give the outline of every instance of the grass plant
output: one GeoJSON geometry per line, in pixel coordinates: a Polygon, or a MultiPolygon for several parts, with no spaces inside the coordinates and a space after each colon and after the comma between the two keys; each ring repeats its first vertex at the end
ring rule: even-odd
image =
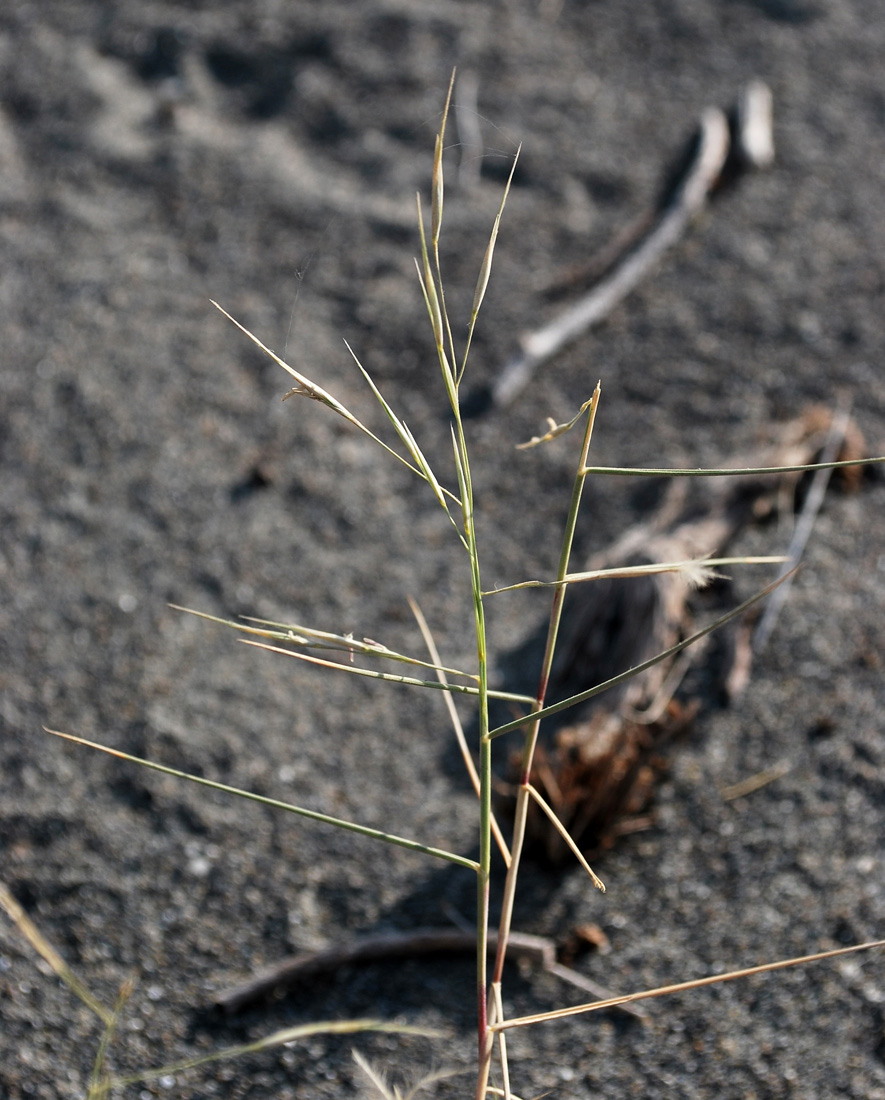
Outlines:
{"type": "MultiPolygon", "coordinates": [[[[532,693],[503,693],[490,689],[486,604],[501,589],[489,590],[483,584],[482,557],[475,524],[475,495],[467,427],[461,405],[461,386],[468,370],[471,345],[489,280],[499,227],[510,185],[507,181],[485,251],[471,305],[464,348],[458,351],[448,310],[439,256],[445,195],[443,153],[451,86],[434,147],[429,229],[419,196],[420,256],[416,264],[441,380],[451,414],[452,467],[448,477],[432,468],[415,437],[357,359],[352,356],[396,437],[388,443],[326,390],[288,364],[232,318],[233,323],[295,380],[286,397],[303,396],[325,406],[423,481],[449,522],[455,552],[461,555],[472,598],[476,660],[471,670],[445,665],[417,604],[412,607],[428,647],[428,656],[401,653],[369,640],[301,625],[250,620],[226,622],[254,646],[342,673],[442,693],[477,797],[477,858],[434,847],[394,831],[381,830],[214,782],[56,730],[60,737],[192,782],[455,865],[476,878],[476,1072],[473,1093],[477,1100],[492,1096],[514,1097],[505,1036],[510,1030],[749,975],[827,959],[885,942],[842,948],[518,1018],[508,1018],[503,1011],[502,983],[530,804],[535,803],[553,821],[595,887],[606,888],[529,779],[542,720],[637,675],[698,640],[767,595],[779,581],[668,650],[602,684],[594,684],[551,706],[546,701],[567,587],[609,576],[639,576],[651,570],[680,573],[689,582],[704,583],[717,565],[779,561],[783,558],[714,559],[657,563],[653,566],[580,573],[571,568],[572,546],[585,483],[590,476],[730,476],[747,471],[610,468],[590,464],[594,424],[602,402],[599,385],[571,421],[555,424],[527,445],[539,446],[570,431],[580,431],[574,480],[555,576],[546,580],[518,582],[506,587],[549,585],[551,596],[546,642],[536,688],[532,693]],[[493,749],[512,734],[522,737],[521,772],[510,840],[492,812],[493,749]],[[506,867],[496,951],[489,965],[491,869],[495,847],[506,867]],[[472,748],[467,742],[452,699],[467,696],[475,708],[477,740],[472,748]],[[491,726],[489,703],[502,698],[524,714],[496,727],[491,726]]],[[[106,1096],[110,1090],[162,1074],[169,1075],[210,1060],[206,1057],[124,1078],[114,1078],[105,1069],[105,1055],[128,990],[112,1010],[99,1003],[34,928],[9,891],[2,888],[0,903],[39,953],[101,1021],[104,1031],[89,1092],[90,1100],[106,1096]]],[[[409,1027],[374,1019],[316,1023],[275,1033],[254,1043],[218,1052],[212,1059],[252,1053],[322,1032],[353,1033],[365,1030],[412,1032],[409,1027]]],[[[363,1070],[382,1095],[399,1096],[379,1071],[361,1060],[363,1070]]],[[[816,467],[779,467],[791,471],[816,467]]]]}

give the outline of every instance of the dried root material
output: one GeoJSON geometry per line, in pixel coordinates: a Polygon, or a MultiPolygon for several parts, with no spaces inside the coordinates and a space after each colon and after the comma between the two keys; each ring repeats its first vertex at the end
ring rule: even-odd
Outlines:
{"type": "MultiPolygon", "coordinates": [[[[617,836],[646,826],[655,785],[667,766],[666,746],[689,727],[705,700],[674,697],[690,665],[703,661],[710,649],[701,642],[595,699],[575,723],[543,736],[536,753],[531,780],[584,851],[609,847],[617,836]]],[[[693,632],[691,578],[675,572],[630,579],[611,579],[571,586],[566,600],[561,651],[554,672],[556,694],[564,697],[606,680],[664,651],[693,632]]],[[[751,474],[720,478],[673,479],[657,512],[625,533],[615,544],[588,564],[588,569],[691,559],[724,552],[742,529],[785,509],[793,510],[801,493],[803,474],[751,474]]],[[[768,429],[768,438],[753,455],[729,461],[729,469],[798,465],[816,462],[827,439],[833,416],[826,408],[812,407],[799,419],[768,429]]],[[[536,812],[529,818],[529,832],[554,862],[566,855],[566,846],[543,814],[536,812]]],[[[749,630],[739,627],[732,638],[732,685],[747,681],[750,663],[749,630]]],[[[861,459],[866,453],[864,439],[855,423],[847,421],[837,460],[861,459]]],[[[858,490],[863,473],[861,466],[838,470],[845,490],[858,490]]]]}

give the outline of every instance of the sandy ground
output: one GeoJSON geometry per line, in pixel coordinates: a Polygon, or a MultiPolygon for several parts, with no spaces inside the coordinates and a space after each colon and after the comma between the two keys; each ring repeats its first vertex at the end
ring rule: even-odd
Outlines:
{"type": "MultiPolygon", "coordinates": [[[[288,380],[208,304],[212,297],[382,431],[385,424],[341,341],[348,340],[449,480],[449,426],[415,274],[414,191],[428,187],[433,136],[452,65],[477,74],[482,145],[456,188],[458,149],[452,149],[443,254],[453,315],[463,318],[513,149],[524,143],[471,369],[476,385],[493,380],[524,328],[553,315],[543,287],[592,253],[651,200],[662,168],[707,105],[728,105],[746,79],[763,77],[775,93],[777,165],[724,196],[606,326],[556,358],[511,408],[471,424],[485,577],[499,583],[552,572],[576,453],[570,438],[542,451],[514,452],[551,415],[565,420],[603,379],[595,452],[601,463],[706,465],[752,444],[760,423],[847,394],[874,450],[884,448],[885,5],[857,0],[509,2],[198,0],[9,0],[0,7],[0,579],[0,877],[95,992],[109,1002],[128,974],[140,975],[110,1056],[118,1071],[175,1060],[308,1020],[376,1015],[447,1029],[444,1042],[367,1037],[358,1047],[395,1074],[470,1063],[472,961],[414,961],[350,969],[226,1025],[203,1011],[214,990],[287,953],[373,930],[448,922],[447,910],[472,911],[471,876],[120,763],[45,736],[44,723],[225,782],[468,852],[475,846],[472,805],[438,698],[365,684],[243,649],[228,632],[169,610],[168,603],[348,630],[421,651],[405,596],[417,594],[450,663],[471,661],[466,566],[435,503],[413,478],[313,402],[279,402],[288,380]]],[[[559,938],[580,921],[600,924],[612,950],[578,965],[622,991],[883,935],[885,806],[882,664],[885,489],[880,481],[856,497],[830,496],[777,633],[742,702],[702,718],[657,797],[657,827],[622,843],[598,866],[610,889],[603,899],[579,872],[529,866],[517,906],[517,927],[559,938]],[[783,761],[788,773],[752,796],[726,804],[720,788],[783,761]]],[[[647,1026],[607,1016],[546,1025],[513,1038],[514,1084],[523,1097],[885,1098],[885,986],[881,953],[657,1002],[647,1026]]],[[[94,1020],[40,964],[5,917],[0,923],[0,1097],[83,1096],[99,1036],[94,1020]]],[[[129,1089],[127,1096],[294,1098],[357,1095],[350,1040],[319,1040],[129,1089]]],[[[619,483],[590,485],[577,543],[582,558],[636,520],[644,495],[619,483]]],[[[545,599],[532,593],[502,598],[489,613],[496,664],[541,628],[545,599]]],[[[511,973],[507,1009],[519,1014],[581,999],[551,978],[511,973]]],[[[758,553],[781,549],[785,534],[770,529],[746,541],[758,553]]],[[[438,1087],[442,1097],[471,1092],[464,1077],[438,1087]]]]}

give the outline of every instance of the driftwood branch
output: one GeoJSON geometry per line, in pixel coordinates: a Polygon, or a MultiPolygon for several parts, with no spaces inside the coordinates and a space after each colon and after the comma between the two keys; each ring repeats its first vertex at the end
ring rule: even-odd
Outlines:
{"type": "MultiPolygon", "coordinates": [[[[468,954],[476,951],[476,934],[458,929],[423,928],[409,931],[370,935],[324,949],[292,956],[266,969],[240,985],[220,991],[213,999],[213,1004],[227,1014],[233,1014],[250,1004],[291,987],[319,974],[330,973],[348,965],[419,956],[446,954],[468,954]]],[[[599,999],[608,999],[614,995],[584,975],[557,962],[555,946],[550,939],[522,933],[511,933],[508,942],[508,957],[517,961],[530,963],[599,999]]],[[[632,1005],[618,1006],[638,1018],[646,1018],[646,1014],[632,1005]]],[[[497,934],[489,933],[488,951],[493,954],[497,947],[497,934]]]]}
{"type": "Polygon", "coordinates": [[[730,119],[720,109],[712,108],[704,112],[675,181],[670,181],[654,210],[638,219],[639,238],[631,231],[618,256],[606,265],[606,272],[591,291],[548,324],[520,337],[521,351],[508,362],[484,399],[477,402],[477,412],[490,407],[506,407],[527,386],[537,368],[583,333],[601,322],[649,273],[667,249],[679,240],[713,191],[724,181],[734,179],[743,169],[767,167],[773,159],[770,90],[760,82],[753,82],[744,89],[730,119]]]}

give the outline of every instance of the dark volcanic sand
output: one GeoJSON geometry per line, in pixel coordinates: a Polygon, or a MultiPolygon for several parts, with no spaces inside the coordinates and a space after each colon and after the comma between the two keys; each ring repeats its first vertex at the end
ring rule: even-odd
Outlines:
{"type": "MultiPolygon", "coordinates": [[[[45,933],[106,1002],[133,970],[141,976],[110,1056],[117,1071],[164,1063],[305,1021],[375,1015],[449,1029],[448,1040],[319,1040],[128,1090],[127,1096],[290,1098],[354,1096],[353,1044],[393,1072],[469,1063],[472,1049],[472,960],[392,962],[347,971],[225,1025],[201,1012],[213,991],[282,955],[367,930],[447,922],[443,901],[471,915],[470,875],[197,788],[46,737],[45,723],[215,779],[471,852],[474,804],[455,760],[441,699],[320,672],[239,646],[231,633],[169,610],[170,601],[226,616],[243,613],[366,634],[421,652],[405,595],[417,594],[450,663],[471,661],[466,566],[435,503],[412,477],[315,403],[279,402],[288,379],[208,304],[211,296],[382,431],[385,423],[345,350],[346,337],[450,481],[449,425],[415,274],[414,191],[428,187],[433,137],[452,65],[477,73],[485,157],[474,189],[449,189],[443,252],[453,314],[463,318],[512,150],[524,144],[471,367],[476,384],[494,377],[522,329],[551,315],[543,286],[590,255],[652,198],[661,170],[706,105],[727,105],[747,78],[763,77],[775,93],[777,165],[722,198],[605,327],[558,357],[510,410],[471,424],[485,579],[499,583],[552,573],[578,441],[515,453],[550,415],[565,420],[603,379],[595,455],[609,464],[709,464],[751,445],[760,422],[848,393],[873,449],[885,442],[885,85],[885,5],[857,0],[398,2],[6,0],[0,7],[0,359],[0,616],[0,874],[45,933]]],[[[703,717],[659,794],[657,827],[625,841],[598,865],[610,889],[602,898],[578,870],[526,869],[516,927],[553,936],[587,920],[606,931],[612,952],[578,964],[615,989],[629,990],[883,935],[885,487],[880,480],[855,498],[831,494],[765,660],[740,704],[703,717]],[[717,790],[783,760],[790,772],[748,798],[726,804],[717,790]]],[[[682,1098],[885,1097],[884,978],[880,953],[656,1002],[649,1026],[604,1017],[572,1019],[513,1036],[514,1086],[522,1096],[682,1098]]],[[[82,1097],[100,1032],[4,918],[0,922],[0,1097],[82,1097]]],[[[636,520],[643,495],[624,483],[590,485],[577,545],[582,558],[636,520]]],[[[541,627],[546,597],[523,592],[492,605],[489,627],[497,660],[541,627]]],[[[582,999],[550,978],[512,973],[506,991],[508,1011],[524,1013],[582,999]]],[[[747,551],[774,552],[787,537],[770,529],[744,540],[747,551]]],[[[439,1086],[440,1096],[472,1095],[469,1077],[439,1086]]]]}

